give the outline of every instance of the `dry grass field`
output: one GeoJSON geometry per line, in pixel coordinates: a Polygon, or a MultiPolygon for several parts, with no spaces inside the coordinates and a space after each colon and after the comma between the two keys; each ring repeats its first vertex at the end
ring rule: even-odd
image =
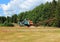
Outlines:
{"type": "Polygon", "coordinates": [[[0,42],[60,42],[60,28],[48,27],[41,27],[43,26],[39,27],[28,27],[30,28],[26,27],[19,27],[15,26],[17,27],[0,27],[0,42]]]}

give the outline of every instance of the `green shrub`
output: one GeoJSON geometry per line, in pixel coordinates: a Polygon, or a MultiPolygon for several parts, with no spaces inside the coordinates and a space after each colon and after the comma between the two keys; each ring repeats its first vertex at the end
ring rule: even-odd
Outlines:
{"type": "Polygon", "coordinates": [[[7,23],[3,25],[6,26],[12,27],[15,26],[11,23],[7,23]]]}
{"type": "Polygon", "coordinates": [[[4,26],[5,25],[0,23],[0,26],[4,26]]]}
{"type": "Polygon", "coordinates": [[[4,24],[0,24],[0,26],[5,26],[9,27],[13,27],[15,26],[11,23],[2,23],[4,24]]]}
{"type": "Polygon", "coordinates": [[[8,23],[6,20],[1,26],[6,26],[11,27],[15,26],[11,23],[8,23]]]}

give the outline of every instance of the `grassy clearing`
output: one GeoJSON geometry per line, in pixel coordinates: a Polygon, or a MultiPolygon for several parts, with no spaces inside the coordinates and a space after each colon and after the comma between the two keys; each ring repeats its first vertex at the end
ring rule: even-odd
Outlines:
{"type": "Polygon", "coordinates": [[[35,28],[31,27],[29,28],[25,27],[27,28],[24,27],[20,28],[22,27],[17,28],[19,27],[0,27],[0,42],[60,42],[60,29],[59,28],[47,27],[33,27],[35,28]]]}

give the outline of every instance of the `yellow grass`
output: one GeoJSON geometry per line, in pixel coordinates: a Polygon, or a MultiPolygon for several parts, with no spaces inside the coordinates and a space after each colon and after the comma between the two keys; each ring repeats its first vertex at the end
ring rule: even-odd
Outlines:
{"type": "Polygon", "coordinates": [[[26,27],[0,27],[0,42],[60,42],[60,29],[59,28],[49,27],[28,27],[30,28],[26,27]]]}

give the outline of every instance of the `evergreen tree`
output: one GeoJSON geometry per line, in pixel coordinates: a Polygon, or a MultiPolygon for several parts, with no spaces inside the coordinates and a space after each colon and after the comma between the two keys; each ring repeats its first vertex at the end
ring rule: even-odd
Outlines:
{"type": "Polygon", "coordinates": [[[12,17],[12,21],[13,23],[17,23],[18,22],[17,17],[17,15],[15,13],[12,17]]]}

